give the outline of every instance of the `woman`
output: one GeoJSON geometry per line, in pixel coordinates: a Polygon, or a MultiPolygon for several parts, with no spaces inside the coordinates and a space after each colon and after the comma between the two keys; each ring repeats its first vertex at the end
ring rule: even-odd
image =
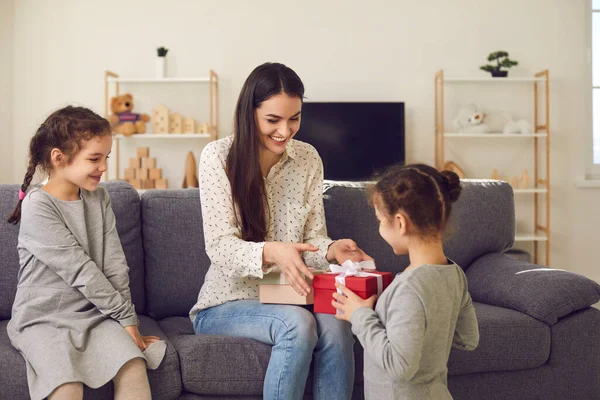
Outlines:
{"type": "Polygon", "coordinates": [[[273,346],[262,393],[265,399],[301,399],[313,354],[314,358],[314,385],[313,394],[315,399],[347,399],[351,397],[354,377],[353,338],[348,323],[327,314],[313,314],[305,307],[258,303],[258,285],[261,278],[275,266],[279,267],[299,294],[306,295],[312,290],[302,277],[302,272],[312,280],[313,275],[307,267],[326,269],[331,262],[371,260],[350,238],[334,241],[327,237],[322,196],[323,172],[321,158],[312,146],[292,139],[299,129],[304,87],[296,73],[282,64],[267,63],[257,67],[245,81],[236,106],[233,136],[209,143],[202,153],[200,161],[200,191],[206,248],[211,263],[196,304],[189,313],[196,333],[247,337],[273,346]]]}

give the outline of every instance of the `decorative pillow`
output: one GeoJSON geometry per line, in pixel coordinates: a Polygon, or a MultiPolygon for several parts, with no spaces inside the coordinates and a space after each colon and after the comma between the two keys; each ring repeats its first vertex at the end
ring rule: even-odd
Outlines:
{"type": "Polygon", "coordinates": [[[563,270],[550,268],[515,260],[499,253],[490,253],[479,258],[465,271],[468,279],[469,290],[474,301],[519,311],[551,325],[555,324],[558,319],[578,310],[588,307],[600,301],[600,285],[592,280],[581,275],[563,270]]]}

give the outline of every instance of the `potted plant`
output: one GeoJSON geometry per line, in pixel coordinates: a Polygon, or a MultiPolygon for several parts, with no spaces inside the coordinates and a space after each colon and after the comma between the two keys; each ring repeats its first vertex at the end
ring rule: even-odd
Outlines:
{"type": "Polygon", "coordinates": [[[165,78],[166,74],[166,57],[168,50],[168,49],[164,47],[160,47],[158,48],[157,49],[157,56],[158,54],[156,65],[156,77],[160,79],[165,78]]]}
{"type": "Polygon", "coordinates": [[[509,71],[501,70],[502,67],[506,68],[510,68],[519,64],[517,61],[510,60],[508,57],[509,56],[508,52],[504,51],[497,51],[489,54],[488,59],[491,62],[496,61],[496,65],[488,64],[480,67],[480,69],[491,73],[492,77],[507,77],[509,71]]]}

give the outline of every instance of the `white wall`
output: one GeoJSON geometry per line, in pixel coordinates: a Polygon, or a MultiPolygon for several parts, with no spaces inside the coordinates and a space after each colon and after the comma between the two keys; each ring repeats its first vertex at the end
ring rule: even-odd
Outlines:
{"type": "Polygon", "coordinates": [[[0,49],[2,49],[2,56],[0,62],[0,168],[0,183],[13,183],[12,149],[13,137],[13,84],[14,74],[13,70],[14,66],[14,45],[15,41],[14,32],[14,19],[15,5],[14,0],[2,0],[0,3],[0,49]]]}
{"type": "MultiPolygon", "coordinates": [[[[552,191],[552,265],[582,273],[600,281],[600,272],[593,249],[599,244],[595,227],[600,225],[600,189],[577,189],[575,184],[582,166],[584,137],[591,134],[588,65],[587,34],[585,28],[587,0],[512,0],[496,1],[466,0],[417,2],[410,0],[388,1],[329,1],[307,0],[301,2],[261,1],[179,1],[168,7],[158,0],[124,2],[113,0],[101,2],[66,0],[47,2],[21,0],[16,3],[14,76],[16,89],[14,97],[14,161],[13,181],[20,182],[25,167],[28,136],[50,111],[70,102],[81,103],[103,113],[103,73],[106,68],[117,71],[123,76],[154,76],[155,47],[163,45],[169,48],[169,75],[174,76],[205,75],[210,67],[220,74],[221,136],[228,132],[233,108],[241,85],[250,71],[263,61],[279,61],[291,66],[304,80],[308,100],[406,101],[407,156],[409,161],[433,162],[433,74],[440,68],[453,75],[484,74],[478,70],[489,52],[505,48],[521,65],[510,73],[514,76],[529,76],[536,71],[548,68],[551,74],[552,143],[551,147],[552,191]]],[[[490,152],[479,144],[460,143],[453,145],[455,161],[466,164],[468,172],[489,174],[489,170],[475,171],[468,160],[490,152]]],[[[515,89],[515,104],[509,96],[503,105],[526,104],[527,110],[512,109],[521,117],[530,118],[532,93],[527,89],[515,89]]],[[[513,163],[516,158],[531,157],[517,146],[493,161],[493,166],[513,163]]],[[[163,149],[157,163],[183,163],[180,156],[163,149]]],[[[142,88],[132,88],[140,96],[139,111],[149,112],[153,104],[144,98],[142,88]]],[[[488,100],[501,95],[486,88],[488,100]]],[[[185,144],[182,152],[197,142],[185,144]]]]}

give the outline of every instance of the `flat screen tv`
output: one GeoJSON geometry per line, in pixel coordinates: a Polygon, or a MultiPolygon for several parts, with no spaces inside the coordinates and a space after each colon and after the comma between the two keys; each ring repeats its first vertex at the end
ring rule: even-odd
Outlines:
{"type": "Polygon", "coordinates": [[[323,161],[325,179],[331,180],[354,181],[368,180],[376,173],[391,165],[405,162],[405,135],[404,102],[305,102],[302,108],[301,127],[294,138],[314,145],[323,161]]]}

